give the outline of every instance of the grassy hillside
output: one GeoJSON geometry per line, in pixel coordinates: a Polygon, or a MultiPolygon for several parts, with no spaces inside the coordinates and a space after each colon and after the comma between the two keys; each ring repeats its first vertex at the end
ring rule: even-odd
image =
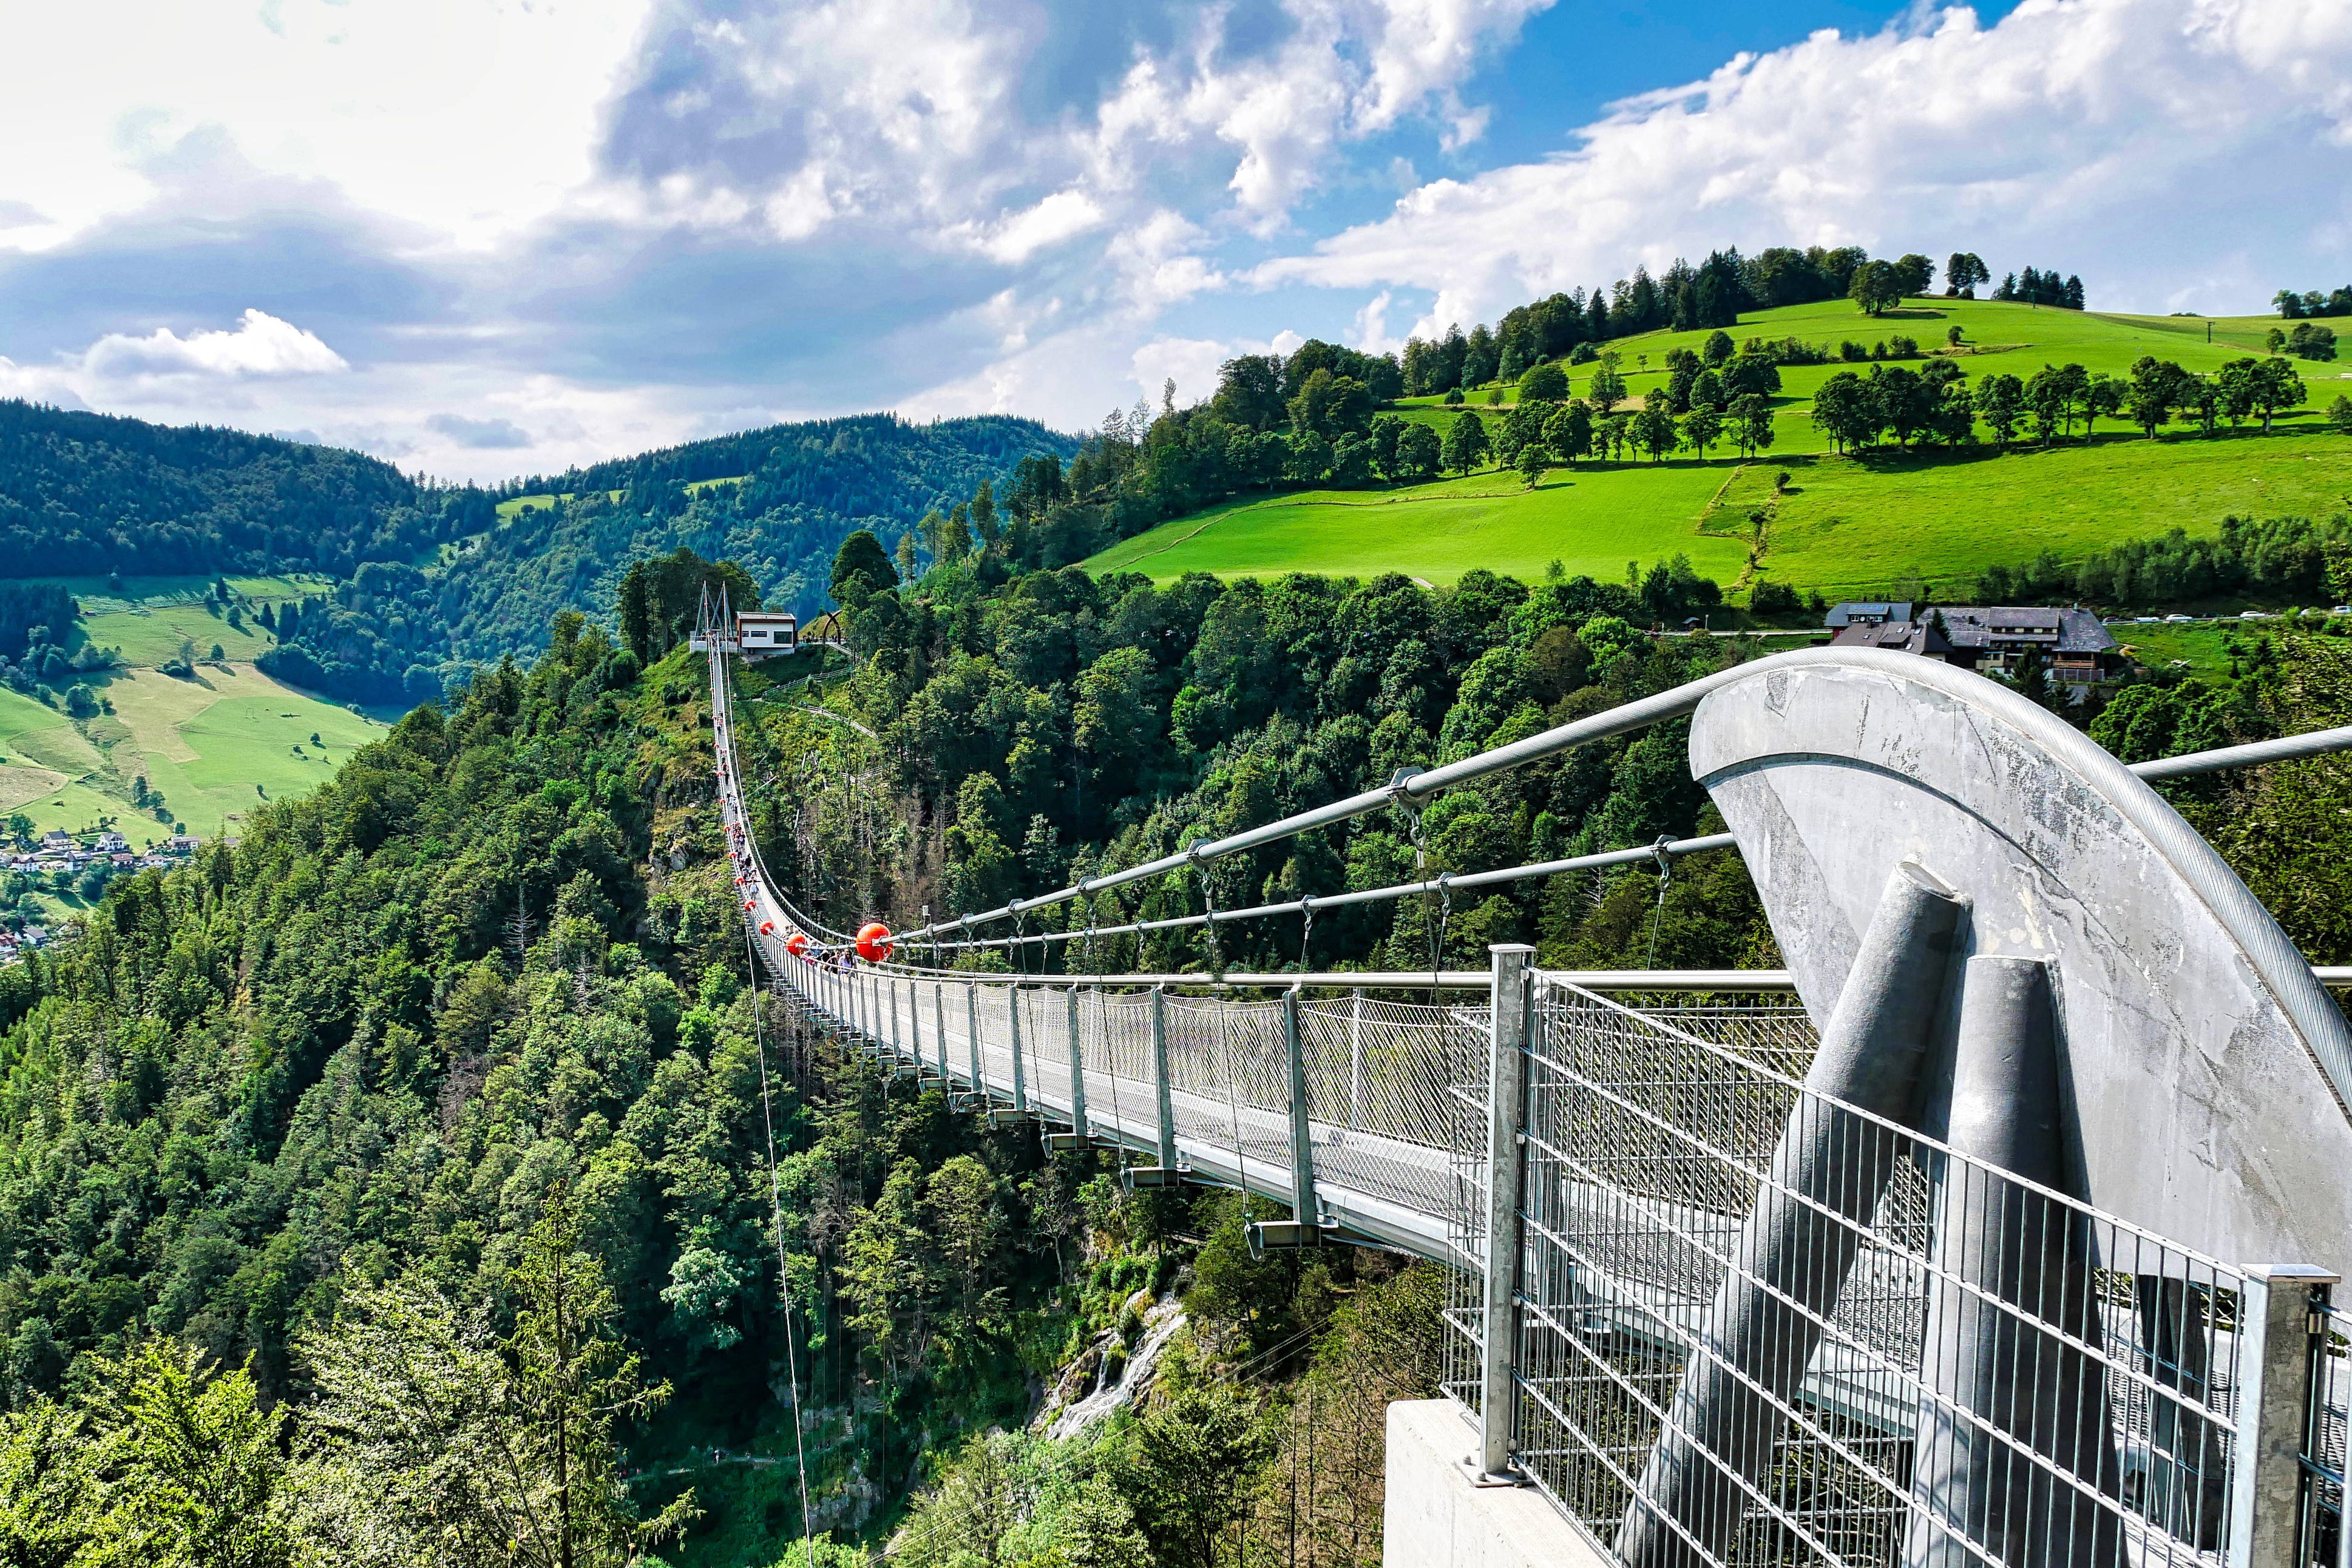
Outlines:
{"type": "Polygon", "coordinates": [[[108,818],[138,847],[162,840],[176,823],[205,838],[230,831],[261,801],[302,796],[327,779],[352,747],[383,732],[379,722],[274,680],[252,663],[275,642],[254,615],[260,603],[289,601],[323,584],[282,577],[232,577],[230,585],[245,597],[236,626],[201,597],[210,579],[196,577],[62,579],[84,608],[72,644],[118,650],[122,666],[80,676],[111,710],[82,720],[10,690],[0,694],[0,815],[22,812],[41,831],[89,831],[108,818]],[[185,677],[164,674],[159,666],[180,656],[184,644],[193,644],[199,662],[185,677]],[[133,800],[141,779],[163,800],[164,816],[133,800]],[[224,651],[218,664],[205,659],[215,644],[224,651]]]}
{"type": "MultiPolygon", "coordinates": [[[[1752,313],[1728,332],[1735,340],[1793,338],[1834,352],[1846,340],[1870,347],[1898,335],[1914,339],[1923,351],[1948,350],[1948,329],[1958,325],[1964,336],[1955,357],[1967,378],[2005,373],[2027,377],[2044,364],[2081,363],[2089,371],[2121,375],[2143,354],[2175,361],[2190,371],[2208,372],[2232,360],[2263,353],[2265,334],[2281,325],[2278,317],[2196,318],[2113,315],[2003,302],[1918,300],[1874,318],[1862,314],[1847,300],[1828,301],[1752,313]]],[[[1665,358],[1674,349],[1701,350],[1711,330],[1650,332],[1612,341],[1633,405],[1666,381],[1665,358]]],[[[1774,405],[1783,416],[1777,451],[1828,450],[1828,443],[1802,421],[1816,389],[1832,374],[1856,365],[1835,361],[1819,366],[1781,366],[1783,388],[1774,405]]],[[[2340,392],[2352,392],[2352,361],[2297,363],[2318,407],[2340,392]]],[[[1466,406],[1484,409],[1493,390],[1503,392],[1503,407],[1517,402],[1515,385],[1468,392],[1466,406]]],[[[1572,395],[1584,396],[1597,364],[1568,367],[1572,395]]],[[[1402,407],[1452,413],[1435,398],[1404,399],[1402,407]]]]}
{"type": "MultiPolygon", "coordinates": [[[[2297,361],[2310,395],[2265,438],[2252,426],[2210,441],[2174,434],[2151,442],[2113,422],[2093,440],[2044,450],[1993,448],[1836,456],[1809,419],[1813,391],[1846,365],[1782,366],[1774,447],[1762,457],[1585,463],[1554,471],[1533,491],[1502,470],[1393,488],[1307,491],[1240,500],[1169,522],[1095,555],[1090,568],[1141,570],[1162,581],[1193,570],[1231,577],[1301,570],[1364,574],[1387,570],[1448,583],[1474,566],[1532,576],[1552,560],[1605,581],[1621,579],[1627,562],[1686,553],[1699,570],[1727,583],[1764,574],[1829,594],[1879,589],[1915,572],[1930,584],[1966,584],[1987,565],[2019,561],[2047,549],[2067,558],[2175,527],[2210,532],[2225,515],[2329,514],[2352,507],[2352,442],[2326,429],[2316,411],[2352,387],[2352,370],[2297,361]]],[[[1830,347],[1906,333],[1933,349],[1958,324],[1962,373],[2030,375],[2044,364],[2074,362],[2118,375],[2147,352],[2203,371],[2260,349],[2273,318],[2215,319],[2210,346],[2203,319],[2112,317],[1993,302],[1941,301],[1868,319],[1843,302],[1792,307],[1744,319],[1733,337],[1797,338],[1830,347]]],[[[1701,345],[1707,334],[1658,332],[1617,342],[1633,400],[1664,382],[1667,350],[1701,345]]],[[[1459,411],[1409,399],[1408,419],[1444,423],[1459,411]]],[[[1571,369],[1571,392],[1582,395],[1595,366],[1571,369]]],[[[1466,407],[1490,413],[1480,392],[1466,407]]]]}

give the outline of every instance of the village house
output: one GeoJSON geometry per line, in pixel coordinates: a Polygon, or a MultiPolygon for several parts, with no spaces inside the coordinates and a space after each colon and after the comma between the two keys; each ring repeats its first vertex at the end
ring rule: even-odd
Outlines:
{"type": "Polygon", "coordinates": [[[1833,647],[1876,647],[1927,655],[1980,673],[2015,680],[2031,657],[2042,660],[2050,679],[2070,689],[2077,698],[2092,685],[2120,674],[2124,661],[2116,641],[2094,612],[2077,608],[1923,606],[1896,602],[1853,601],[1834,606],[1826,619],[1833,647]]]}

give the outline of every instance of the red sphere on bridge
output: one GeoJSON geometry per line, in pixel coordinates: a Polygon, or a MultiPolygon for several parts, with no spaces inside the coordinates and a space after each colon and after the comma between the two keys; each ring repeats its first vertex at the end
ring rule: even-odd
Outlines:
{"type": "Polygon", "coordinates": [[[856,938],[855,949],[858,956],[870,963],[879,963],[889,957],[894,946],[888,928],[880,922],[870,922],[859,929],[856,938]]]}
{"type": "Polygon", "coordinates": [[[796,957],[803,955],[808,945],[808,939],[804,934],[795,931],[788,939],[784,945],[787,952],[796,957]]]}

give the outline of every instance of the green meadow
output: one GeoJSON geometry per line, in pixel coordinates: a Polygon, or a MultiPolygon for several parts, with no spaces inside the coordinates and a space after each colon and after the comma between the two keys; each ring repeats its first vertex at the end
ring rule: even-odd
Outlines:
{"type": "MultiPolygon", "coordinates": [[[[2013,446],[1835,456],[1809,420],[1812,391],[1845,365],[1782,366],[1774,447],[1759,457],[1592,463],[1552,470],[1534,490],[1501,470],[1392,488],[1300,492],[1231,501],[1120,542],[1088,560],[1090,569],[1139,570],[1164,580],[1194,570],[1232,577],[1307,571],[1362,575],[1389,570],[1443,584],[1475,566],[1528,577],[1558,559],[1570,572],[1618,580],[1630,560],[1653,561],[1679,553],[1727,587],[1769,576],[1831,596],[1879,591],[1915,574],[1937,589],[1965,588],[1987,565],[2016,563],[2048,549],[2067,559],[2170,528],[2213,532],[2226,515],[2326,514],[2352,509],[2352,440],[2328,430],[2316,411],[2352,390],[2352,369],[2296,361],[2307,389],[2306,407],[2263,437],[2253,423],[2210,441],[2176,430],[2151,441],[2110,421],[2094,438],[2042,450],[2013,446]]],[[[2119,375],[2147,352],[2201,371],[2256,352],[2276,318],[2124,318],[2008,303],[1930,300],[1870,319],[1843,301],[1767,311],[1742,321],[1730,336],[1874,343],[1899,332],[1940,349],[1951,325],[1963,329],[1958,361],[1969,378],[2073,362],[2119,375]]],[[[1656,333],[1614,342],[1633,398],[1664,382],[1666,351],[1703,344],[1707,332],[1656,333]]],[[[1442,423],[1459,411],[1408,399],[1407,418],[1442,423]]],[[[1570,367],[1571,392],[1582,395],[1594,366],[1570,367]]],[[[1481,391],[1464,406],[1492,414],[1481,391]]]]}
{"type": "Polygon", "coordinates": [[[1556,558],[1570,571],[1614,581],[1630,559],[1651,559],[1679,549],[1705,574],[1727,581],[1738,576],[1748,550],[1743,538],[1699,532],[1694,526],[1737,465],[1691,463],[1641,468],[1615,465],[1559,471],[1530,493],[1514,474],[1493,472],[1388,490],[1299,492],[1230,503],[1122,542],[1087,563],[1097,570],[1140,570],[1163,580],[1197,570],[1234,578],[1301,570],[1361,576],[1397,571],[1433,583],[1449,583],[1476,567],[1527,576],[1556,558]]]}
{"type": "MultiPolygon", "coordinates": [[[[170,818],[205,837],[230,831],[258,802],[300,795],[325,779],[353,749],[383,731],[381,723],[276,682],[251,662],[275,642],[247,605],[236,627],[203,602],[209,578],[63,579],[84,608],[74,643],[120,650],[123,666],[83,677],[111,710],[81,721],[10,690],[0,689],[0,813],[29,815],[38,830],[91,831],[108,818],[136,845],[160,841],[173,828],[132,803],[137,779],[163,796],[170,818]],[[180,653],[184,639],[203,661],[215,643],[223,648],[222,663],[199,663],[188,678],[165,675],[158,666],[180,653]]],[[[285,578],[230,578],[231,586],[256,601],[282,601],[321,591],[321,582],[285,578]]]]}
{"type": "MultiPolygon", "coordinates": [[[[568,503],[576,498],[576,493],[542,493],[512,497],[496,504],[495,512],[500,522],[510,520],[525,509],[547,509],[559,500],[568,503]]],[[[619,490],[605,491],[608,500],[617,502],[625,492],[619,490]]]]}

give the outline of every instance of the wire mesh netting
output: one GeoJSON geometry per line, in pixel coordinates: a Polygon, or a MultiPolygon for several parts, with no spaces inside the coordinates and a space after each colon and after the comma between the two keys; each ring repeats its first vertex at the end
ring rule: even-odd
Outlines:
{"type": "MultiPolygon", "coordinates": [[[[1279,997],[1151,993],[1071,984],[1029,986],[834,968],[780,960],[778,973],[901,1064],[937,1072],[944,1051],[948,1081],[958,1088],[1075,1128],[1082,1104],[1088,1133],[1143,1152],[1157,1149],[1160,1132],[1154,1010],[1166,1042],[1169,1111],[1180,1150],[1205,1172],[1286,1199],[1293,1189],[1291,1024],[1279,997]]],[[[1296,1002],[1299,1064],[1306,1086],[1312,1163],[1318,1191],[1355,1193],[1426,1218],[1437,1230],[1456,1209],[1457,1082],[1483,1069],[1487,1008],[1399,1002],[1351,991],[1296,1002]]]]}
{"type": "MultiPolygon", "coordinates": [[[[2093,1568],[2214,1558],[2229,1546],[2224,1496],[2237,1445],[2234,1385],[2242,1280],[2225,1268],[1803,1085],[1817,1040],[1804,1011],[1783,998],[1643,998],[1636,1007],[1539,976],[1512,1138],[1523,1155],[1509,1425],[1514,1463],[1601,1547],[1633,1568],[1827,1563],[1942,1568],[1996,1563],[2093,1568]]],[[[1318,1187],[1389,1203],[1436,1220],[1449,1272],[1442,1382],[1446,1394],[1482,1416],[1492,1016],[1486,1007],[1391,1002],[1361,992],[1286,1000],[832,971],[802,966],[805,994],[903,1065],[947,1063],[950,1083],[1062,1123],[1142,1151],[1158,1147],[1163,1040],[1169,1117],[1186,1160],[1279,1199],[1291,1193],[1293,1029],[1318,1187]]],[[[2302,1537],[2313,1567],[2339,1568],[2346,1375],[2341,1334],[2328,1340],[2315,1393],[2302,1537]]]]}
{"type": "MultiPolygon", "coordinates": [[[[1639,1010],[1567,985],[1543,987],[1528,1051],[1515,1425],[1517,1463],[1602,1546],[1629,1564],[2081,1563],[2189,1561],[2223,1549],[2222,1490],[2235,1445],[2231,1380],[2240,1281],[2220,1266],[1801,1086],[1813,1035],[1800,1009],[1755,1001],[1639,1010]]],[[[1451,1312],[1464,1365],[1475,1365],[1475,1313],[1451,1312]]]]}
{"type": "Polygon", "coordinates": [[[2338,1308],[2318,1313],[2310,1408],[2303,1453],[2304,1478],[2300,1560],[2313,1568],[2344,1568],[2352,1542],[2346,1540],[2345,1519],[2347,1416],[2352,1416],[2352,1314],[2338,1308]]]}

